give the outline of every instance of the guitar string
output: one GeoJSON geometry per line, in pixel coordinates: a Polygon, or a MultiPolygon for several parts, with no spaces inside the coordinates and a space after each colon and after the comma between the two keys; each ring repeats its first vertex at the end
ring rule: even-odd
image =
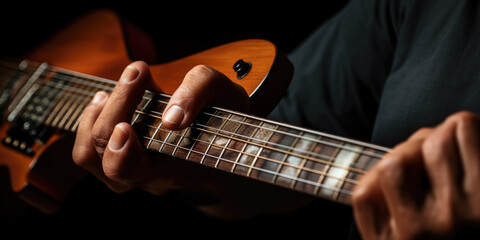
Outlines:
{"type": "MultiPolygon", "coordinates": [[[[96,77],[84,74],[86,76],[76,76],[81,74],[80,73],[72,72],[73,73],[63,72],[58,72],[63,69],[60,69],[54,66],[50,66],[46,69],[50,69],[48,74],[43,74],[44,77],[52,73],[56,73],[53,79],[61,79],[61,80],[79,83],[87,86],[100,88],[108,92],[112,91],[116,84],[116,82],[111,80],[96,77]],[[95,81],[103,83],[109,84],[112,86],[108,86],[101,84],[92,83],[92,81],[95,81]],[[90,76],[90,79],[85,78],[90,76]],[[61,77],[57,77],[60,75],[61,77]],[[82,80],[80,81],[77,80],[82,80]]],[[[382,158],[384,154],[377,154],[373,153],[372,157],[382,158]]],[[[166,94],[160,93],[155,94],[166,98],[170,98],[170,96],[166,94]]],[[[387,152],[391,150],[381,147],[384,149],[376,149],[382,152],[387,152]]],[[[223,109],[213,107],[209,107],[213,109],[224,111],[223,109]]],[[[287,132],[285,133],[295,137],[299,137],[287,132]]],[[[92,95],[91,92],[84,94],[87,95],[92,95]]],[[[339,147],[339,145],[330,145],[334,147],[339,147]]],[[[350,151],[355,151],[355,149],[350,149],[350,151]]],[[[315,133],[320,134],[325,137],[322,133],[315,133]]],[[[252,125],[255,127],[260,127],[258,126],[252,125]]],[[[162,102],[166,104],[168,102],[162,102]]],[[[70,71],[68,70],[62,70],[65,71],[70,71]]],[[[249,123],[244,123],[247,124],[249,123]]],[[[325,144],[328,145],[330,144],[325,144]]],[[[347,148],[349,147],[344,147],[347,148]]],[[[145,100],[145,96],[144,97],[145,100]]]]}
{"type": "MultiPolygon", "coordinates": [[[[298,182],[304,182],[304,183],[316,186],[333,191],[334,191],[348,195],[351,195],[351,191],[340,188],[334,187],[316,182],[315,182],[300,178],[285,174],[273,172],[265,169],[259,168],[238,162],[234,162],[228,159],[222,158],[218,156],[214,156],[210,155],[210,157],[217,158],[217,159],[233,163],[239,165],[244,165],[244,167],[253,168],[258,171],[265,172],[273,174],[298,182]]],[[[74,91],[80,94],[87,94],[90,96],[94,94],[86,92],[73,88],[60,88],[61,90],[74,91]]],[[[84,100],[88,100],[90,99],[82,96],[73,95],[68,97],[75,98],[84,100]]],[[[189,151],[193,151],[179,146],[178,146],[176,147],[182,148],[189,151]]],[[[62,92],[61,95],[69,95],[66,93],[62,92]]],[[[166,142],[163,144],[173,145],[167,142],[166,142]]],[[[150,139],[154,141],[159,141],[156,139],[150,139]]],[[[197,152],[200,154],[204,154],[206,153],[197,152]]],[[[57,87],[56,85],[53,87],[57,87]]]]}
{"type": "MultiPolygon", "coordinates": [[[[278,175],[283,177],[297,182],[301,182],[312,185],[316,186],[333,191],[334,191],[348,195],[351,195],[351,191],[340,188],[334,187],[330,185],[323,184],[296,177],[286,174],[279,173],[256,167],[246,164],[239,162],[234,162],[228,159],[218,156],[210,155],[207,153],[198,152],[196,153],[202,154],[206,154],[211,157],[216,158],[220,160],[229,162],[234,164],[241,165],[248,168],[253,168],[258,171],[265,172],[278,175]]],[[[74,99],[85,101],[90,99],[83,96],[73,95],[66,93],[62,91],[57,96],[61,95],[71,97],[66,101],[71,101],[74,99]]],[[[61,90],[72,91],[82,95],[88,94],[90,97],[94,93],[83,91],[75,88],[69,87],[67,88],[62,86],[61,90]]],[[[337,176],[329,176],[329,174],[318,173],[320,175],[334,178],[337,176]]],[[[189,151],[196,151],[190,149],[179,146],[176,147],[189,151]]],[[[54,87],[58,87],[58,85],[53,85],[48,82],[44,84],[54,87]]],[[[160,141],[157,139],[152,139],[143,135],[144,138],[150,139],[154,141],[160,141]]],[[[172,146],[173,144],[166,142],[163,143],[172,146]]],[[[283,162],[279,162],[279,164],[289,165],[283,162]]],[[[289,167],[298,167],[300,166],[292,165],[289,167]]],[[[241,154],[246,154],[245,152],[241,154]]]]}
{"type": "MultiPolygon", "coordinates": [[[[53,79],[60,79],[66,81],[73,82],[85,85],[91,87],[101,88],[106,91],[112,91],[115,85],[115,82],[110,80],[105,80],[104,83],[111,84],[111,87],[101,84],[92,83],[92,81],[99,81],[94,79],[87,79],[87,81],[83,80],[84,77],[80,77],[67,73],[56,72],[51,70],[49,74],[44,74],[43,77],[55,72],[55,76],[52,76],[53,79]],[[58,77],[58,75],[65,76],[62,78],[58,77]],[[65,78],[70,75],[72,77],[65,78]],[[106,83],[111,81],[113,83],[106,83]]],[[[347,147],[339,145],[334,143],[329,142],[325,143],[326,142],[321,142],[322,144],[329,145],[334,147],[341,148],[354,152],[358,150],[347,147]]],[[[369,155],[373,157],[382,158],[383,156],[382,154],[368,153],[362,153],[369,155]]],[[[288,132],[284,132],[285,135],[289,135],[293,137],[299,137],[303,138],[303,136],[298,136],[288,132]]],[[[85,91],[83,94],[91,96],[95,94],[89,91],[85,91]]],[[[171,96],[161,93],[156,94],[158,95],[162,95],[162,97],[168,98],[171,96]]],[[[241,123],[243,124],[250,125],[253,127],[261,127],[263,126],[252,125],[248,123],[241,123]]],[[[166,104],[168,103],[164,101],[158,100],[156,101],[166,104]]],[[[218,110],[222,110],[214,107],[209,107],[218,110]]],[[[75,90],[68,89],[67,90],[73,91],[75,90]]],[[[220,118],[222,116],[215,116],[220,118]]],[[[81,88],[80,91],[84,91],[81,88]]],[[[204,114],[210,114],[205,112],[204,114]]],[[[306,140],[312,140],[311,138],[306,140]]],[[[77,92],[79,91],[74,91],[77,92]]],[[[265,129],[268,130],[270,129],[265,129]]],[[[144,97],[145,100],[145,96],[144,97]]]]}
{"type": "MultiPolygon", "coordinates": [[[[382,157],[382,155],[374,153],[358,150],[354,148],[349,147],[334,143],[326,141],[313,139],[309,138],[306,138],[302,136],[295,135],[291,133],[267,128],[261,126],[239,121],[233,119],[232,121],[236,121],[242,124],[247,125],[258,128],[261,128],[265,130],[272,131],[282,134],[287,135],[294,137],[301,138],[308,141],[314,141],[322,144],[327,145],[349,151],[371,156],[371,157],[380,158],[382,157]]],[[[58,88],[62,90],[70,91],[76,93],[86,95],[92,97],[96,94],[93,92],[87,91],[73,87],[63,85],[59,86],[54,82],[46,81],[36,81],[39,83],[43,84],[47,86],[58,88]]],[[[202,112],[202,114],[210,115],[216,117],[221,118],[223,117],[205,112],[202,112]]],[[[156,99],[157,102],[164,104],[168,103],[167,102],[156,99]]],[[[147,98],[143,95],[143,99],[152,100],[154,99],[147,98]]],[[[213,107],[209,107],[215,110],[220,110],[213,107]]],[[[288,148],[292,148],[289,146],[282,146],[288,148]]],[[[170,97],[165,95],[162,97],[170,97]]],[[[83,84],[86,85],[88,84],[83,84]]]]}
{"type": "MultiPolygon", "coordinates": [[[[219,131],[226,132],[227,134],[231,134],[258,142],[262,142],[265,144],[273,145],[284,148],[289,149],[296,152],[303,152],[304,154],[311,155],[317,157],[317,158],[307,157],[298,153],[288,153],[288,154],[302,158],[306,158],[312,161],[318,162],[321,161],[320,163],[340,168],[346,168],[361,173],[365,172],[363,168],[358,168],[358,163],[354,164],[349,167],[334,163],[335,157],[330,156],[319,153],[312,152],[301,149],[297,149],[291,146],[284,145],[246,136],[235,133],[229,132],[219,128],[219,131]],[[331,161],[325,161],[318,158],[323,158],[331,161]]],[[[324,141],[316,142],[312,140],[316,139],[307,138],[302,140],[326,145],[325,143],[332,145],[330,142],[324,141]]],[[[201,127],[196,129],[201,131],[205,131],[204,128],[212,128],[212,127],[204,125],[198,123],[194,123],[194,125],[201,127]]],[[[346,150],[351,152],[355,152],[359,154],[368,155],[364,153],[371,153],[364,151],[352,151],[352,148],[347,148],[343,147],[342,150],[346,150]]],[[[82,94],[89,94],[89,96],[95,95],[93,93],[89,93],[84,91],[77,91],[77,93],[82,94]]],[[[261,145],[271,150],[279,152],[279,150],[265,145],[261,145]]],[[[70,87],[66,88],[62,88],[69,91],[73,91],[76,89],[70,87]]],[[[153,111],[151,112],[158,115],[162,115],[162,113],[153,111]]],[[[250,124],[252,126],[258,128],[262,126],[254,125],[250,124]]],[[[146,113],[136,111],[140,114],[146,115],[146,113]]],[[[288,132],[282,132],[276,131],[284,135],[288,132]]],[[[266,130],[271,131],[274,129],[264,128],[266,130]]],[[[246,124],[242,122],[236,121],[240,124],[246,124]]],[[[76,96],[76,98],[84,98],[80,96],[76,96]]],[[[340,148],[338,144],[334,147],[340,148]]],[[[49,86],[55,86],[57,85],[51,84],[49,86]]],[[[369,156],[375,158],[379,156],[369,156]]]]}
{"type": "MultiPolygon", "coordinates": [[[[296,138],[300,138],[303,140],[319,143],[323,145],[326,145],[356,153],[367,155],[376,158],[382,158],[383,156],[382,154],[372,153],[366,154],[365,151],[360,151],[355,148],[349,147],[335,143],[317,139],[305,137],[302,135],[291,133],[287,131],[280,131],[276,129],[266,128],[266,127],[234,119],[229,119],[225,117],[218,114],[214,114],[204,111],[202,114],[232,122],[236,122],[240,124],[261,129],[273,132],[278,133],[296,138]]],[[[210,110],[223,111],[228,112],[222,109],[217,109],[213,107],[206,107],[212,109],[210,110]]],[[[167,104],[168,102],[157,99],[156,101],[162,104],[167,104]]],[[[151,110],[151,112],[161,116],[163,113],[158,112],[154,110],[151,110]]],[[[324,135],[320,134],[315,134],[320,136],[325,137],[324,135]]],[[[220,129],[218,131],[224,131],[226,130],[220,129]]],[[[310,153],[312,152],[306,151],[304,153],[310,153]]],[[[278,124],[279,126],[286,127],[280,124],[278,124]]],[[[286,147],[280,145],[278,147],[286,147]]],[[[293,147],[287,147],[291,149],[293,147]]],[[[168,95],[164,97],[169,97],[168,95]]],[[[257,141],[262,141],[261,139],[257,141]]],[[[302,151],[301,149],[298,150],[302,151]]],[[[256,140],[258,139],[253,139],[256,140]]]]}
{"type": "MultiPolygon", "coordinates": [[[[94,93],[75,88],[69,87],[65,87],[62,85],[61,89],[70,91],[85,95],[92,96],[94,95],[94,93]]],[[[76,81],[76,83],[79,83],[85,85],[91,86],[93,85],[89,82],[85,83],[82,83],[86,81],[82,80],[80,81],[76,81]]],[[[107,90],[111,90],[112,89],[106,86],[96,84],[95,87],[102,87],[107,90]]],[[[352,151],[352,149],[346,149],[345,147],[341,146],[339,147],[338,145],[334,147],[338,147],[349,151],[352,151]]],[[[361,154],[369,155],[372,153],[362,151],[361,154]]],[[[319,143],[324,144],[326,143],[331,144],[330,142],[326,142],[324,141],[319,143]]],[[[286,132],[279,132],[282,134],[289,134],[286,132]]],[[[287,148],[291,148],[293,147],[287,146],[282,146],[287,148]]],[[[257,127],[262,127],[257,125],[252,125],[252,126],[257,127]]],[[[307,141],[311,141],[313,140],[309,138],[307,141]]],[[[62,79],[68,81],[71,79],[62,79]]],[[[47,84],[51,83],[50,82],[49,80],[46,84],[47,84]]],[[[78,77],[71,75],[74,77],[78,79],[78,77]]],[[[266,130],[272,131],[272,129],[268,129],[266,130]]],[[[257,141],[259,140],[257,139],[253,139],[257,141]]],[[[241,124],[246,124],[242,122],[241,124]]],[[[379,157],[377,156],[372,156],[375,157],[379,157]]],[[[59,86],[55,86],[53,87],[57,87],[59,86]]],[[[311,151],[310,154],[312,154],[311,151]]],[[[52,72],[55,73],[57,72],[52,72]]],[[[299,136],[294,136],[297,137],[299,136]]]]}
{"type": "MultiPolygon", "coordinates": [[[[250,143],[270,150],[309,160],[319,163],[325,164],[336,167],[344,168],[355,171],[359,173],[364,173],[365,169],[356,167],[356,164],[352,164],[348,168],[340,164],[334,162],[336,157],[314,152],[308,151],[300,151],[303,150],[294,147],[280,144],[273,142],[239,134],[221,129],[202,124],[196,123],[192,123],[195,125],[201,127],[201,129],[197,128],[195,129],[210,133],[218,135],[222,137],[230,138],[232,137],[227,135],[235,136],[247,139],[247,140],[240,139],[233,139],[235,140],[242,141],[246,143],[250,143]],[[287,150],[283,150],[278,148],[288,148],[291,152],[287,150]],[[302,152],[306,155],[302,155],[296,152],[302,152]],[[206,128],[212,129],[210,131],[206,130],[206,128]],[[222,132],[225,134],[220,134],[217,132],[222,132]],[[271,146],[278,146],[276,148],[271,146]],[[250,140],[255,142],[247,141],[250,140]]],[[[160,119],[162,118],[156,115],[163,115],[162,113],[151,111],[156,113],[154,114],[150,114],[141,112],[137,110],[137,113],[141,113],[154,118],[160,119]]],[[[317,144],[324,144],[320,142],[309,141],[314,139],[310,139],[306,142],[317,144]]],[[[357,152],[359,156],[362,155],[366,155],[357,152]]],[[[370,160],[375,157],[370,156],[370,160]]],[[[152,126],[153,129],[158,127],[152,126]]],[[[242,121],[237,123],[242,124],[242,121]]]]}
{"type": "Polygon", "coordinates": [[[176,147],[187,151],[192,152],[203,155],[213,158],[219,159],[219,160],[231,163],[235,165],[240,165],[247,168],[250,168],[257,171],[279,176],[282,177],[299,182],[301,182],[322,188],[351,196],[353,191],[341,188],[335,187],[321,183],[316,182],[301,178],[300,178],[286,174],[280,173],[266,169],[261,168],[235,161],[218,156],[210,155],[207,153],[200,152],[195,150],[183,147],[173,144],[155,139],[145,136],[142,137],[146,139],[157,142],[174,147],[176,147]]]}
{"type": "MultiPolygon", "coordinates": [[[[79,92],[81,94],[87,94],[92,95],[93,93],[82,91],[84,92],[79,92]]],[[[68,88],[64,88],[71,91],[75,91],[76,88],[72,88],[70,87],[68,88]]],[[[352,166],[348,167],[351,168],[348,170],[352,170],[352,166]]],[[[258,139],[254,139],[252,140],[258,141],[258,139]]],[[[331,160],[333,158],[329,156],[328,156],[331,160]]],[[[331,164],[331,162],[327,162],[329,163],[325,163],[327,164],[331,164]]],[[[344,166],[340,166],[338,167],[344,168],[344,166]]],[[[313,161],[318,161],[315,159],[313,159],[313,161]]],[[[277,149],[273,149],[273,150],[278,151],[277,149]]],[[[286,146],[290,148],[292,147],[288,146],[286,146]]],[[[304,156],[300,156],[298,157],[302,157],[304,156]]],[[[357,166],[353,166],[354,168],[357,166]]],[[[254,126],[257,127],[259,126],[254,126]]],[[[272,129],[267,129],[270,130],[272,129]]],[[[310,138],[309,141],[311,140],[310,138]]],[[[271,144],[270,141],[269,143],[271,144]]],[[[78,91],[76,92],[78,93],[78,91]]],[[[285,147],[284,145],[283,147],[285,147]]],[[[297,151],[296,149],[295,151],[297,151]]]]}
{"type": "MultiPolygon", "coordinates": [[[[328,160],[333,160],[336,158],[318,153],[312,152],[305,152],[305,154],[315,155],[319,158],[314,158],[293,153],[285,151],[283,153],[313,161],[339,168],[346,168],[345,166],[337,164],[333,162],[328,160]],[[327,159],[327,160],[317,159],[322,158],[327,159]]],[[[285,148],[287,147],[291,149],[290,150],[299,152],[297,151],[300,149],[296,149],[290,146],[278,144],[273,142],[263,141],[259,139],[237,134],[238,133],[229,132],[221,129],[219,129],[227,134],[239,135],[238,137],[246,138],[253,141],[262,142],[266,144],[274,145],[285,148]]],[[[87,106],[89,102],[86,101],[89,99],[82,96],[72,95],[70,101],[74,99],[83,101],[87,106]]],[[[194,124],[203,128],[199,128],[191,127],[191,128],[205,132],[205,128],[213,128],[206,125],[195,123],[194,124]]],[[[355,169],[355,164],[346,170],[355,171],[359,173],[364,173],[364,170],[361,168],[355,169]]],[[[278,149],[266,146],[267,145],[260,145],[270,150],[277,151],[278,153],[278,149]]],[[[148,116],[152,117],[156,117],[156,116],[141,112],[140,113],[137,109],[137,113],[148,116]]],[[[69,95],[65,92],[62,92],[57,95],[59,96],[66,95],[69,95]]],[[[236,139],[247,143],[253,144],[252,142],[248,142],[240,139],[236,139]]],[[[151,126],[150,127],[155,129],[159,127],[151,126]]],[[[162,113],[154,112],[156,114],[162,115],[162,113]]],[[[237,123],[242,124],[242,121],[237,123]]],[[[223,137],[229,137],[224,135],[223,135],[223,137]]],[[[293,167],[298,167],[297,165],[293,167]]]]}
{"type": "MultiPolygon", "coordinates": [[[[188,137],[183,136],[183,139],[193,140],[197,142],[207,144],[207,145],[227,150],[251,157],[258,158],[284,166],[294,168],[297,170],[317,174],[323,176],[334,178],[341,180],[343,180],[343,178],[339,176],[332,175],[321,170],[314,169],[279,160],[259,155],[251,153],[228,147],[227,144],[223,145],[220,145],[196,138],[188,137]]],[[[157,130],[170,134],[170,138],[172,138],[172,135],[182,136],[184,135],[177,131],[173,131],[160,128],[148,124],[142,123],[136,123],[141,124],[149,128],[157,130]]],[[[180,147],[181,142],[180,140],[177,144],[169,142],[167,137],[165,140],[157,139],[155,137],[143,136],[143,138],[150,139],[163,144],[168,144],[175,147],[180,147]]],[[[239,139],[235,139],[229,138],[234,141],[232,144],[238,142],[253,145],[251,142],[243,141],[239,139]]],[[[357,183],[357,179],[349,178],[346,175],[346,181],[355,184],[357,183]]],[[[213,155],[209,155],[219,159],[222,155],[217,156],[213,155]]],[[[201,154],[204,155],[208,154],[208,150],[201,154]]],[[[162,147],[159,149],[153,149],[162,152],[162,147]]],[[[209,131],[205,133],[216,134],[213,132],[209,131]]],[[[363,171],[355,174],[362,174],[366,172],[363,171]]],[[[219,136],[226,138],[229,136],[221,135],[219,136]]],[[[290,153],[285,152],[286,155],[290,155],[290,153]]],[[[328,162],[325,162],[325,168],[327,164],[328,166],[328,162]]],[[[345,166],[339,165],[337,167],[343,167],[345,166]]],[[[183,148],[186,149],[194,150],[190,148],[183,148]]],[[[305,161],[309,159],[304,158],[305,161]]],[[[175,156],[174,154],[171,155],[175,156]]]]}

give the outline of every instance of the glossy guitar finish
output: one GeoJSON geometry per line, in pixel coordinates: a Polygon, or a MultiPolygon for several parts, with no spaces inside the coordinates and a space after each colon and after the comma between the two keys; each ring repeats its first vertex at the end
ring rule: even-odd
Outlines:
{"type": "MultiPolygon", "coordinates": [[[[45,81],[52,81],[55,73],[61,71],[66,72],[73,71],[106,79],[116,80],[127,65],[134,59],[140,59],[154,63],[153,45],[148,37],[128,23],[123,24],[114,13],[107,11],[98,11],[78,20],[43,44],[25,58],[33,61],[20,64],[26,73],[16,79],[20,82],[34,81],[39,77],[34,74],[44,74],[45,81]],[[34,62],[47,62],[48,64],[38,65],[34,62]]],[[[3,143],[0,147],[0,164],[8,167],[12,189],[28,202],[47,213],[55,211],[75,182],[85,173],[74,165],[71,159],[72,132],[62,129],[54,129],[40,140],[33,141],[26,146],[23,142],[16,139],[11,130],[24,106],[22,100],[30,97],[28,88],[23,87],[7,110],[0,129],[0,139],[3,143]]],[[[151,65],[152,77],[154,81],[153,90],[171,94],[178,86],[187,72],[195,65],[202,64],[215,68],[237,83],[244,87],[251,99],[251,114],[264,116],[270,112],[287,88],[293,72],[292,66],[283,54],[278,51],[272,43],[262,40],[245,40],[224,45],[167,63],[151,65]],[[238,78],[234,66],[240,59],[252,65],[244,77],[238,78]]],[[[75,122],[69,122],[72,131],[76,129],[75,122]]],[[[54,118],[51,125],[59,124],[54,118]]],[[[76,120],[80,116],[76,114],[76,120]]]]}

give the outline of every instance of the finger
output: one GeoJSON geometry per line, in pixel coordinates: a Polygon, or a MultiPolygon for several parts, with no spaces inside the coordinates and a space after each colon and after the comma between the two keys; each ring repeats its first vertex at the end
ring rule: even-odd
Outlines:
{"type": "Polygon", "coordinates": [[[449,202],[449,204],[453,201],[453,197],[458,196],[458,192],[463,174],[456,140],[455,139],[456,126],[455,122],[448,119],[434,129],[430,135],[425,140],[422,146],[423,157],[427,175],[430,183],[432,192],[435,198],[440,200],[449,202]]]}
{"type": "Polygon", "coordinates": [[[476,194],[480,180],[480,119],[472,113],[463,112],[456,114],[450,118],[451,121],[455,121],[457,126],[456,131],[456,137],[460,155],[463,164],[464,178],[464,187],[466,192],[470,194],[476,194]]]}
{"type": "Polygon", "coordinates": [[[107,177],[115,181],[130,185],[135,184],[139,184],[146,181],[150,178],[151,170],[150,160],[141,145],[133,128],[127,123],[122,122],[116,125],[109,141],[108,146],[105,151],[102,163],[104,172],[107,177]]]}
{"type": "Polygon", "coordinates": [[[396,234],[400,234],[404,236],[411,236],[417,233],[417,228],[420,224],[415,224],[419,219],[421,212],[420,210],[423,205],[426,195],[428,187],[427,181],[424,179],[425,171],[421,161],[422,157],[421,145],[426,136],[421,133],[415,137],[411,138],[405,142],[398,145],[380,161],[376,167],[379,173],[379,180],[378,182],[382,189],[392,219],[393,229],[396,229],[396,234]]]}
{"type": "Polygon", "coordinates": [[[409,137],[408,140],[423,140],[433,132],[433,128],[422,128],[418,130],[409,137]]]}
{"type": "Polygon", "coordinates": [[[186,75],[182,83],[172,96],[164,111],[162,123],[164,127],[174,130],[181,129],[186,127],[193,122],[206,103],[221,107],[225,107],[244,112],[248,111],[249,105],[248,95],[242,87],[229,79],[221,73],[209,67],[203,65],[199,65],[190,70],[186,75]]]}
{"type": "Polygon", "coordinates": [[[355,221],[360,232],[364,239],[377,239],[382,238],[379,236],[384,236],[390,234],[390,229],[389,224],[390,214],[380,185],[378,184],[379,178],[378,170],[374,168],[366,175],[361,178],[361,180],[354,190],[352,200],[355,221]]]}
{"type": "Polygon", "coordinates": [[[97,92],[95,95],[91,103],[87,106],[82,114],[80,123],[78,127],[74,146],[72,152],[73,162],[87,170],[104,183],[111,189],[116,192],[125,192],[131,188],[112,181],[106,177],[103,171],[101,161],[93,144],[91,134],[93,125],[98,118],[108,99],[108,94],[104,92],[97,92]]]}
{"type": "Polygon", "coordinates": [[[150,79],[150,72],[147,64],[143,62],[135,62],[126,67],[117,84],[111,94],[103,110],[100,114],[92,129],[92,136],[93,142],[99,155],[102,156],[115,126],[120,122],[130,122],[131,118],[143,95],[147,84],[150,79]]]}
{"type": "Polygon", "coordinates": [[[106,103],[108,98],[108,94],[104,92],[97,92],[94,97],[90,104],[85,108],[81,116],[81,120],[78,126],[75,142],[72,152],[72,156],[73,160],[76,164],[93,173],[98,176],[101,172],[100,167],[100,160],[94,146],[93,147],[91,133],[94,124],[100,114],[106,103]]]}

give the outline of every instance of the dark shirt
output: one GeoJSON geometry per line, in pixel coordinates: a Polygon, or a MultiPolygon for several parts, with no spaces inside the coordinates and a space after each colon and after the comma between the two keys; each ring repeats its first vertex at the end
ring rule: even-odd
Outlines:
{"type": "MultiPolygon", "coordinates": [[[[310,37],[289,56],[295,67],[294,77],[285,97],[271,114],[271,118],[293,124],[334,134],[371,142],[387,147],[391,147],[405,140],[420,127],[432,127],[438,124],[451,114],[461,110],[468,110],[480,114],[480,2],[463,0],[352,0],[344,9],[314,32],[310,37]]],[[[327,203],[321,201],[315,206],[320,216],[335,216],[338,209],[327,203]]],[[[322,221],[327,234],[335,234],[343,230],[338,226],[341,222],[330,223],[322,221]]],[[[347,213],[344,219],[352,219],[347,213]]]]}
{"type": "Polygon", "coordinates": [[[289,56],[295,67],[294,77],[285,97],[270,116],[275,119],[310,128],[367,141],[390,147],[404,140],[418,128],[435,126],[451,114],[461,110],[468,110],[480,114],[480,1],[438,0],[352,0],[342,11],[321,27],[289,56]]]}

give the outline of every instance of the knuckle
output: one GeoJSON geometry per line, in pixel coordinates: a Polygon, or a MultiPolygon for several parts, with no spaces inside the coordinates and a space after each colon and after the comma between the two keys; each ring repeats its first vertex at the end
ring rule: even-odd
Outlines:
{"type": "Polygon", "coordinates": [[[442,150],[447,148],[451,143],[449,139],[444,136],[440,136],[436,135],[438,136],[427,138],[422,145],[422,152],[423,152],[425,156],[430,156],[426,158],[425,159],[426,163],[435,165],[442,159],[444,159],[440,156],[443,155],[442,150]]]}
{"type": "Polygon", "coordinates": [[[465,111],[461,111],[452,115],[447,118],[447,121],[452,121],[457,123],[472,122],[478,121],[478,117],[474,114],[471,112],[465,111]]]}
{"type": "Polygon", "coordinates": [[[197,65],[194,67],[186,74],[185,79],[187,83],[194,84],[196,88],[197,87],[209,88],[209,86],[214,84],[218,82],[217,81],[222,79],[219,75],[217,71],[210,67],[205,65],[197,65]]]}
{"type": "Polygon", "coordinates": [[[206,77],[210,77],[215,75],[216,74],[214,70],[212,68],[205,65],[196,65],[186,74],[189,75],[206,77]]]}
{"type": "Polygon", "coordinates": [[[379,177],[381,182],[390,183],[394,183],[400,181],[402,181],[404,172],[403,173],[402,159],[404,159],[403,155],[402,155],[398,153],[391,153],[387,155],[386,155],[378,165],[378,167],[379,177]]]}
{"type": "Polygon", "coordinates": [[[107,145],[110,138],[110,134],[106,132],[106,129],[104,128],[94,127],[92,130],[91,134],[92,138],[92,142],[95,147],[103,149],[106,148],[107,145]]]}
{"type": "Polygon", "coordinates": [[[414,133],[411,138],[422,138],[429,135],[433,130],[432,128],[424,127],[421,128],[414,132],[414,133]]]}

